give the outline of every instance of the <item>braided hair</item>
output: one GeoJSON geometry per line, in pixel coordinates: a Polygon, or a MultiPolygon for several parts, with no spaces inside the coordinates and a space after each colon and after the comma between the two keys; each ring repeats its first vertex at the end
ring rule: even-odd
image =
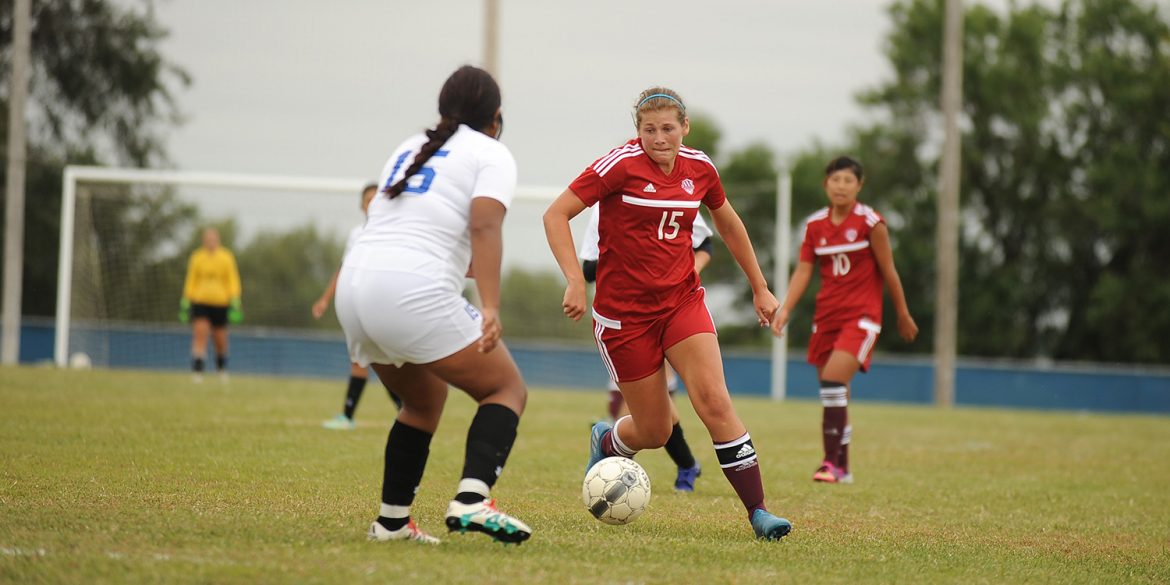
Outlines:
{"type": "Polygon", "coordinates": [[[429,160],[451,137],[458,130],[459,124],[465,124],[474,129],[480,130],[488,128],[494,120],[501,104],[501,94],[498,84],[486,70],[467,65],[456,70],[446,81],[441,90],[438,102],[441,119],[434,129],[427,129],[425,134],[428,140],[424,143],[401,179],[385,190],[391,200],[403,192],[409,179],[419,172],[429,160]]]}

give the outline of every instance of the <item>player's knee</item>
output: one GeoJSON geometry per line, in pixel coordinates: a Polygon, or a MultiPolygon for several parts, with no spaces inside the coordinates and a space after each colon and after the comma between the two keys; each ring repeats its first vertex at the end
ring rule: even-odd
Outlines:
{"type": "Polygon", "coordinates": [[[706,420],[721,421],[734,416],[734,410],[729,397],[726,391],[707,391],[709,392],[692,393],[692,403],[700,417],[706,420]]]}
{"type": "MultiPolygon", "coordinates": [[[[671,436],[672,430],[672,425],[668,424],[657,424],[648,426],[645,431],[644,436],[644,440],[652,446],[649,448],[659,448],[664,446],[671,436]]],[[[667,419],[666,423],[669,423],[669,419],[667,419]]]]}

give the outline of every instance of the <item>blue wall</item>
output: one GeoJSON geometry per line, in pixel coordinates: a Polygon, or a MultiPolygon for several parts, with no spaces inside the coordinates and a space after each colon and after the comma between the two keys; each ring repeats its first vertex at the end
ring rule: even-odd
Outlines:
{"type": "MultiPolygon", "coordinates": [[[[1039,367],[1007,366],[962,360],[956,370],[956,404],[965,405],[1170,414],[1170,370],[1135,370],[1105,367],[1065,366],[1039,367]]],[[[344,374],[347,357],[343,339],[337,335],[236,327],[231,336],[231,368],[233,372],[333,378],[344,374]]],[[[105,367],[184,370],[189,367],[190,332],[183,327],[74,331],[70,347],[88,352],[95,366],[105,367]]],[[[529,385],[598,389],[605,386],[607,377],[594,348],[566,347],[551,343],[516,342],[509,345],[529,385]]],[[[878,356],[870,373],[854,378],[853,391],[854,399],[914,403],[932,402],[933,368],[929,360],[910,360],[878,356]]],[[[725,352],[724,361],[729,388],[737,395],[768,395],[770,386],[770,357],[765,353],[725,352]]],[[[53,324],[33,320],[22,327],[21,361],[27,363],[53,360],[53,324]]],[[[814,369],[795,353],[790,355],[788,367],[788,397],[816,399],[819,391],[814,369]]]]}

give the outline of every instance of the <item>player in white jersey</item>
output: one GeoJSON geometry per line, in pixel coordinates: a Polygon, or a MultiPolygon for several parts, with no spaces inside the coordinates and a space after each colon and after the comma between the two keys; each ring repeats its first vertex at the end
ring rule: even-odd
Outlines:
{"type": "Polygon", "coordinates": [[[435,128],[407,139],[393,152],[380,178],[383,191],[370,205],[366,226],[352,250],[346,255],[337,288],[337,312],[346,334],[351,359],[361,365],[372,365],[382,383],[393,390],[404,402],[387,440],[380,513],[368,532],[371,540],[411,540],[435,544],[439,540],[420,531],[410,518],[410,508],[425,467],[431,441],[444,407],[449,384],[464,391],[480,404],[468,431],[462,478],[445,516],[448,530],[481,531],[503,542],[520,543],[532,535],[529,526],[497,509],[489,493],[506,463],[527,397],[525,382],[502,340],[499,315],[502,223],[516,186],[516,166],[510,151],[497,140],[502,125],[500,89],[487,71],[464,65],[448,78],[439,94],[440,121],[435,128]],[[469,266],[474,273],[483,309],[476,309],[461,296],[469,266]]]}
{"type": "MultiPolygon", "coordinates": [[[[354,414],[368,380],[368,369],[351,361],[350,372],[343,412],[323,422],[323,426],[328,429],[337,430],[351,430],[355,428],[354,414]]],[[[363,222],[351,229],[344,248],[343,257],[352,249],[364,228],[366,214],[370,203],[378,191],[378,186],[375,182],[365,185],[361,193],[361,208],[363,216],[363,222]]],[[[319,319],[323,316],[335,294],[338,276],[340,272],[340,267],[335,273],[326,289],[312,307],[311,311],[314,318],[319,319]]],[[[392,392],[388,392],[396,407],[401,408],[401,400],[392,392]]]]}
{"type": "MultiPolygon", "coordinates": [[[[677,467],[675,490],[681,492],[693,492],[696,480],[701,474],[701,469],[686,441],[675,405],[671,402],[673,424],[671,434],[664,447],[677,467]]],[[[599,204],[592,206],[589,222],[578,256],[583,260],[583,271],[586,281],[591,283],[596,280],[597,261],[600,254],[599,245],[599,204]]],[[[713,249],[712,239],[713,232],[700,215],[696,215],[692,233],[692,246],[695,258],[695,272],[700,273],[711,260],[713,249]]],[[[608,385],[609,396],[608,411],[611,420],[616,420],[629,412],[622,395],[615,381],[611,378],[608,385]]],[[[666,363],[667,389],[672,398],[678,387],[678,376],[670,365],[666,363]]]]}

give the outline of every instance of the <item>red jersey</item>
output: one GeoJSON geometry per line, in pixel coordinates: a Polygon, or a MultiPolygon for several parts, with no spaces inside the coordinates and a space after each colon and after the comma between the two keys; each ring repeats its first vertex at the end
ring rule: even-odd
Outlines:
{"type": "Polygon", "coordinates": [[[870,236],[873,228],[884,220],[875,210],[861,203],[856,203],[841,225],[832,224],[830,208],[825,208],[811,215],[806,222],[804,239],[799,260],[819,263],[821,287],[817,295],[814,322],[819,329],[831,329],[840,324],[866,317],[880,324],[882,308],[883,280],[870,244],[870,236]]]}
{"type": "Polygon", "coordinates": [[[668,175],[644,152],[640,140],[635,138],[594,162],[571,183],[570,189],[587,207],[599,203],[599,252],[594,311],[604,318],[616,321],[652,319],[676,307],[686,295],[701,286],[694,269],[694,253],[692,247],[692,226],[701,203],[714,210],[725,204],[726,196],[713,162],[703,152],[683,146],[679,152],[672,173],[668,175]]]}

